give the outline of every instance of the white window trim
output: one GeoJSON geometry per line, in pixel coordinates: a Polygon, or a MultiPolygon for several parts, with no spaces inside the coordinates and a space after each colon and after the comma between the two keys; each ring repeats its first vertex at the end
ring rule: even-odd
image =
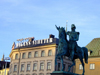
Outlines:
{"type": "Polygon", "coordinates": [[[88,51],[88,56],[90,56],[90,51],[88,51]]]}
{"type": "Polygon", "coordinates": [[[95,69],[95,65],[96,64],[92,63],[90,65],[90,70],[94,70],[95,69]]]}
{"type": "Polygon", "coordinates": [[[83,70],[83,68],[82,64],[79,64],[79,70],[83,70]]]}

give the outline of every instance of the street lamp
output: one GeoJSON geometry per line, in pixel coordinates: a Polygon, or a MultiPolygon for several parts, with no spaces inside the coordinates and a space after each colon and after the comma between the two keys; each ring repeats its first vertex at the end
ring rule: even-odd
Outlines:
{"type": "Polygon", "coordinates": [[[5,75],[6,75],[6,68],[7,64],[6,60],[10,60],[10,57],[5,57],[5,59],[4,59],[6,63],[5,64],[5,75]]]}

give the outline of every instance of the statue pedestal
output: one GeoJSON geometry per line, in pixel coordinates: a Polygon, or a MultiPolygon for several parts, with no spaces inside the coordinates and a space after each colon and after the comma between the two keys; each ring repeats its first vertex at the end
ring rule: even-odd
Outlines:
{"type": "Polygon", "coordinates": [[[50,74],[53,75],[78,75],[80,74],[70,73],[72,72],[60,71],[54,71],[50,74]]]}

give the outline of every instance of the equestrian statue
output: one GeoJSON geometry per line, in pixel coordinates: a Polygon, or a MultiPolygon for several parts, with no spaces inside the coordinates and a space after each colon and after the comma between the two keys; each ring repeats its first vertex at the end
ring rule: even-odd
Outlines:
{"type": "Polygon", "coordinates": [[[75,64],[75,59],[79,58],[81,62],[83,67],[83,71],[82,75],[84,75],[85,71],[84,66],[83,57],[85,59],[85,63],[88,63],[88,49],[86,47],[82,47],[78,46],[77,42],[79,39],[79,32],[77,32],[75,31],[76,27],[73,23],[71,26],[71,31],[65,31],[65,28],[63,27],[57,27],[55,24],[57,31],[58,29],[59,35],[59,41],[57,53],[55,57],[55,67],[57,64],[57,59],[60,58],[62,66],[61,72],[62,71],[64,71],[63,58],[63,56],[67,56],[70,60],[71,58],[71,60],[73,63],[68,69],[68,73],[70,71],[71,67],[73,67],[75,64]],[[67,40],[67,34],[69,36],[69,40],[67,40]]]}

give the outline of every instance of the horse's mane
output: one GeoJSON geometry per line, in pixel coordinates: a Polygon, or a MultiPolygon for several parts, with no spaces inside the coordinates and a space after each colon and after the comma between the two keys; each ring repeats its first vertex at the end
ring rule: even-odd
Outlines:
{"type": "Polygon", "coordinates": [[[65,39],[68,43],[67,36],[65,30],[64,31],[65,39]]]}
{"type": "Polygon", "coordinates": [[[64,35],[64,39],[68,42],[65,30],[66,29],[62,28],[64,30],[62,30],[64,35]]]}

